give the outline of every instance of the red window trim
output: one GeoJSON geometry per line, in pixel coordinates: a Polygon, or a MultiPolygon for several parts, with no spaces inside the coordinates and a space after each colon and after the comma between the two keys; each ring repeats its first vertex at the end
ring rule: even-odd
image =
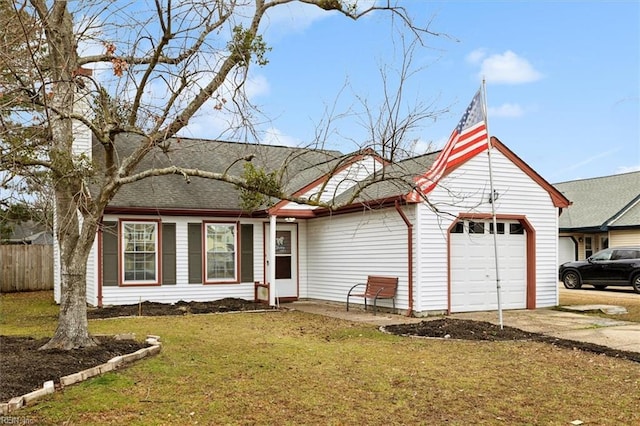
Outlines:
{"type": "Polygon", "coordinates": [[[240,221],[218,221],[204,220],[202,228],[202,273],[203,285],[217,285],[240,284],[240,271],[241,267],[240,262],[240,221]],[[206,248],[207,228],[207,224],[230,224],[235,226],[235,255],[236,259],[235,278],[231,280],[208,280],[207,271],[207,246],[206,248]]]}
{"type": "Polygon", "coordinates": [[[161,229],[162,221],[159,219],[148,219],[134,218],[130,219],[124,218],[118,218],[118,283],[119,287],[156,287],[162,285],[162,234],[161,229]],[[156,223],[156,265],[157,273],[155,282],[148,282],[140,283],[130,282],[125,282],[124,277],[124,248],[122,243],[123,237],[123,223],[126,222],[156,223]]]}

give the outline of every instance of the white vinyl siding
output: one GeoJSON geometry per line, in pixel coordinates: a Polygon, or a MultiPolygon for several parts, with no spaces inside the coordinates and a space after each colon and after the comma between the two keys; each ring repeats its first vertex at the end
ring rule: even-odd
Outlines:
{"type": "MultiPolygon", "coordinates": [[[[93,306],[97,305],[97,247],[97,237],[93,244],[87,261],[86,278],[86,297],[87,303],[93,306]]],[[[53,245],[53,257],[54,279],[54,301],[59,304],[61,301],[61,259],[60,247],[58,241],[56,227],[57,221],[55,205],[54,207],[54,222],[53,245]]]]}
{"type": "MultiPolygon", "coordinates": [[[[416,255],[418,259],[416,279],[417,281],[416,312],[440,312],[447,309],[448,299],[447,287],[448,277],[447,230],[452,221],[459,213],[472,213],[491,214],[491,205],[488,201],[490,190],[487,151],[471,159],[443,179],[442,186],[436,187],[429,195],[429,201],[442,213],[436,214],[425,204],[419,204],[419,217],[416,228],[418,245],[416,255]]],[[[492,161],[494,188],[499,195],[495,205],[497,215],[524,215],[536,232],[536,306],[540,308],[557,305],[557,250],[558,228],[557,209],[553,204],[547,191],[497,150],[492,150],[492,161]]]]}
{"type": "MultiPolygon", "coordinates": [[[[92,155],[92,132],[86,125],[77,120],[72,120],[72,130],[74,139],[72,146],[72,153],[76,156],[84,155],[90,164],[92,155]]],[[[77,91],[76,96],[74,110],[76,112],[90,116],[92,115],[90,103],[91,101],[88,93],[82,93],[83,91],[77,91]]]]}
{"type": "MultiPolygon", "coordinates": [[[[298,297],[302,299],[304,298],[308,298],[309,282],[309,273],[308,266],[309,260],[308,253],[307,228],[308,222],[303,220],[297,221],[298,227],[297,226],[298,248],[298,257],[297,261],[298,269],[298,297]]],[[[260,260],[260,261],[262,265],[262,260],[260,260]]]]}
{"type": "MultiPolygon", "coordinates": [[[[396,301],[396,308],[407,309],[407,270],[408,258],[407,227],[397,211],[392,208],[382,210],[348,214],[311,220],[307,225],[308,247],[308,272],[309,284],[307,294],[307,298],[341,302],[345,302],[348,290],[355,284],[366,282],[367,275],[377,275],[399,277],[399,286],[396,301]]],[[[393,306],[390,300],[378,302],[380,306],[393,306]]],[[[362,302],[355,299],[355,303],[362,302]]]]}
{"type": "Polygon", "coordinates": [[[53,212],[54,223],[53,230],[53,265],[54,271],[53,275],[54,281],[54,301],[59,304],[61,303],[61,255],[57,232],[57,220],[56,203],[53,203],[54,207],[53,212]]]}
{"type": "Polygon", "coordinates": [[[87,273],[86,278],[87,292],[86,297],[87,303],[93,306],[96,306],[98,302],[97,300],[98,296],[97,291],[97,280],[98,276],[96,268],[98,263],[97,262],[97,250],[98,240],[96,237],[91,249],[87,262],[87,273]]]}

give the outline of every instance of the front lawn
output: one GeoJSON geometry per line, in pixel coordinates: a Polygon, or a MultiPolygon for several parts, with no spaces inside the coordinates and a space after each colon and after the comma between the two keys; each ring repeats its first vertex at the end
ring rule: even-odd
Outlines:
{"type": "MultiPolygon", "coordinates": [[[[428,425],[521,424],[566,425],[577,419],[589,424],[639,424],[640,364],[531,342],[478,342],[407,338],[379,333],[375,327],[295,311],[287,312],[242,313],[90,320],[91,332],[98,334],[133,332],[140,338],[150,333],[162,336],[163,350],[158,356],[141,361],[128,368],[75,385],[39,401],[33,406],[10,414],[38,424],[120,424],[143,425],[183,424],[331,425],[422,424],[428,425]]],[[[3,334],[45,336],[54,330],[56,306],[50,303],[51,292],[0,295],[0,323],[3,334]]]]}

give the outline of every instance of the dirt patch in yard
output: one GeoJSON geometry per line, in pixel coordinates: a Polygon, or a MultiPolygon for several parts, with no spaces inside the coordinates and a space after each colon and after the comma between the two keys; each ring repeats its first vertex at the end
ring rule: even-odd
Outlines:
{"type": "Polygon", "coordinates": [[[568,349],[585,351],[633,361],[640,362],[640,353],[618,350],[601,345],[558,338],[538,333],[529,332],[507,326],[502,328],[498,325],[483,321],[444,318],[432,320],[425,320],[418,323],[391,325],[384,327],[384,331],[397,335],[416,336],[450,339],[496,341],[510,341],[517,340],[541,342],[568,349]]]}
{"type": "MultiPolygon", "coordinates": [[[[30,392],[41,387],[45,381],[52,380],[58,384],[59,378],[103,363],[116,356],[133,352],[148,345],[143,343],[129,340],[117,340],[110,338],[100,338],[100,346],[69,351],[50,350],[45,352],[37,350],[49,339],[34,339],[26,337],[0,336],[0,371],[2,375],[2,382],[0,388],[0,402],[7,402],[10,398],[30,392]]],[[[486,322],[443,318],[432,320],[426,320],[419,323],[386,326],[385,331],[393,334],[471,340],[503,341],[508,340],[525,340],[543,342],[560,347],[597,353],[619,358],[640,362],[640,353],[620,351],[593,344],[560,339],[505,326],[502,330],[496,325],[486,322]]],[[[272,310],[268,305],[234,298],[229,298],[211,302],[180,302],[172,305],[168,304],[145,302],[140,304],[92,309],[88,312],[89,319],[107,318],[127,316],[153,316],[265,310],[272,310]]]]}

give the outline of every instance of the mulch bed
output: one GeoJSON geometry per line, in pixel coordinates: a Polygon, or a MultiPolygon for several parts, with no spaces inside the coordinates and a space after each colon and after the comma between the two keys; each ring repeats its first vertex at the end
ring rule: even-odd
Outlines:
{"type": "Polygon", "coordinates": [[[174,304],[169,304],[145,301],[139,304],[112,306],[100,308],[93,308],[88,311],[88,319],[110,318],[124,316],[170,316],[194,314],[216,313],[246,311],[265,310],[274,309],[267,304],[250,301],[238,298],[225,298],[219,300],[207,302],[188,302],[180,301],[174,304]]]}
{"type": "Polygon", "coordinates": [[[99,337],[100,346],[72,350],[68,351],[56,349],[41,351],[37,350],[49,341],[49,338],[35,339],[28,337],[0,336],[0,370],[1,374],[0,393],[0,402],[8,402],[11,398],[23,395],[42,387],[44,382],[51,380],[58,386],[60,378],[104,363],[117,356],[134,352],[150,345],[132,340],[117,340],[113,338],[99,337]]]}
{"type": "Polygon", "coordinates": [[[640,362],[640,353],[618,350],[601,345],[558,338],[538,333],[524,331],[513,327],[505,326],[501,329],[499,325],[493,324],[488,322],[446,318],[431,320],[424,320],[419,323],[391,325],[384,327],[385,331],[396,335],[417,336],[437,338],[483,341],[533,341],[547,343],[562,348],[585,351],[633,361],[640,362]]]}
{"type": "MultiPolygon", "coordinates": [[[[59,378],[103,363],[116,356],[134,352],[149,345],[137,341],[100,338],[100,346],[67,351],[55,350],[41,351],[37,350],[49,340],[36,338],[0,336],[0,369],[2,376],[2,382],[0,388],[0,402],[5,402],[13,397],[25,394],[41,387],[45,381],[53,380],[58,384],[59,378]]],[[[565,348],[581,350],[633,361],[640,362],[640,353],[621,351],[594,344],[565,340],[506,326],[501,330],[497,325],[487,322],[443,318],[432,320],[425,320],[419,323],[386,326],[384,330],[392,334],[468,340],[503,341],[524,340],[542,342],[565,348]]],[[[272,310],[267,304],[253,302],[235,298],[229,298],[211,302],[179,302],[173,305],[168,304],[145,302],[141,304],[107,307],[88,310],[88,317],[92,319],[128,316],[151,316],[174,315],[261,310],[272,310]]]]}

